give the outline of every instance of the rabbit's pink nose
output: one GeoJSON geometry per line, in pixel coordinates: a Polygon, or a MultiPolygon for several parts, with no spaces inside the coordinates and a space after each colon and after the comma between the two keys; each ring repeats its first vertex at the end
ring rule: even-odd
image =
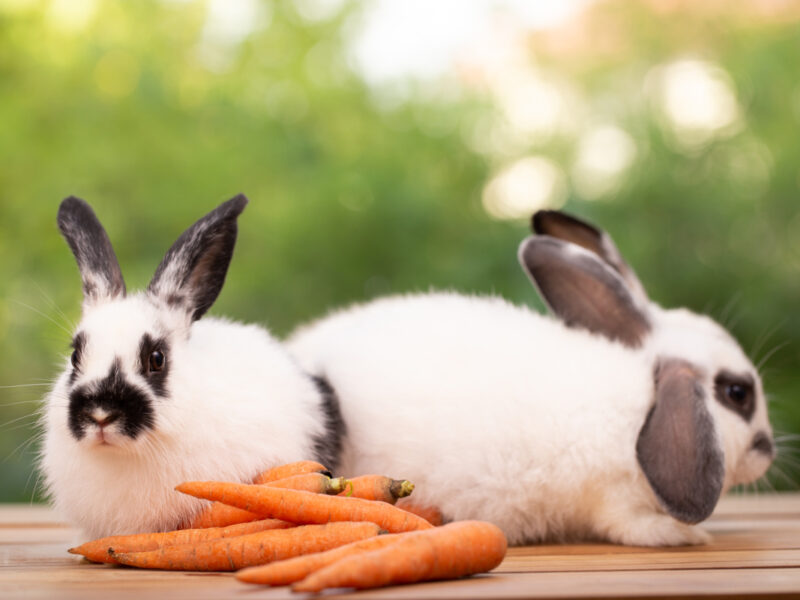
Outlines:
{"type": "Polygon", "coordinates": [[[107,412],[101,409],[95,409],[90,415],[90,419],[97,425],[101,428],[110,424],[117,420],[120,414],[116,412],[107,412]]]}

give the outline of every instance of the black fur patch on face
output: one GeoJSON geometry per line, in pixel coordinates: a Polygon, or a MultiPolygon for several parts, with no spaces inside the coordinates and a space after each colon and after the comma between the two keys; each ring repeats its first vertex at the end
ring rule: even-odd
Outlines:
{"type": "Polygon", "coordinates": [[[341,414],[339,401],[335,391],[324,376],[311,376],[321,395],[321,408],[325,429],[325,433],[314,438],[314,449],[317,461],[324,465],[333,472],[337,471],[340,461],[343,439],[346,434],[346,427],[341,414]]]}
{"type": "Polygon", "coordinates": [[[122,373],[119,359],[115,359],[106,377],[89,385],[82,385],[71,392],[68,413],[68,425],[74,437],[79,440],[84,437],[87,427],[95,422],[91,415],[94,409],[100,408],[109,414],[109,419],[117,421],[121,431],[133,440],[144,430],[153,427],[155,423],[153,408],[145,393],[126,381],[122,373]]]}
{"type": "Polygon", "coordinates": [[[756,407],[756,396],[754,379],[749,374],[739,375],[724,370],[715,375],[714,384],[715,398],[725,407],[735,412],[747,422],[751,421],[756,407]]]}
{"type": "Polygon", "coordinates": [[[86,334],[83,332],[78,332],[72,342],[73,352],[71,358],[72,369],[68,380],[70,384],[74,383],[80,371],[80,365],[86,342],[86,334]]]}
{"type": "Polygon", "coordinates": [[[167,384],[170,362],[171,362],[169,345],[166,339],[152,337],[148,334],[144,334],[140,342],[138,356],[139,354],[139,367],[140,373],[147,382],[154,394],[160,397],[165,397],[167,394],[167,384]],[[160,369],[155,369],[152,363],[152,356],[154,352],[160,352],[163,358],[163,364],[160,369]]]}

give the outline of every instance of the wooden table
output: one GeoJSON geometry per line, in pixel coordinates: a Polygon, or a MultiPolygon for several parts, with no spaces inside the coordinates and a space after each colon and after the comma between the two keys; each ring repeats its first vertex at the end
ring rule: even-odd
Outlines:
{"type": "MultiPolygon", "coordinates": [[[[426,598],[579,598],[591,597],[644,598],[704,597],[712,598],[752,596],[777,598],[800,597],[800,494],[725,497],[706,526],[715,536],[710,546],[667,549],[645,549],[596,544],[555,546],[546,545],[511,548],[504,562],[490,574],[463,580],[394,587],[372,592],[337,594],[337,597],[426,598]]],[[[51,599],[57,598],[114,599],[161,597],[196,599],[239,598],[243,599],[296,597],[284,588],[273,589],[242,585],[229,575],[147,571],[85,563],[64,551],[74,542],[75,531],[57,522],[47,508],[38,506],[0,505],[0,598],[51,599]]]]}

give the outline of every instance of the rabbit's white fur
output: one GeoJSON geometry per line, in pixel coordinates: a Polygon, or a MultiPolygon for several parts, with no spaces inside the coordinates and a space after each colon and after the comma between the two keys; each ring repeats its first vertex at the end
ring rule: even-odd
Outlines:
{"type": "Polygon", "coordinates": [[[114,445],[100,445],[93,435],[76,441],[67,427],[66,416],[68,368],[61,376],[47,400],[45,441],[42,462],[48,488],[56,509],[91,539],[107,535],[171,529],[198,511],[199,501],[174,491],[174,486],[183,481],[212,479],[247,482],[266,466],[313,457],[311,436],[323,433],[319,418],[319,395],[312,381],[299,370],[276,341],[262,328],[208,317],[187,327],[181,314],[174,314],[144,293],[100,305],[88,311],[78,329],[87,333],[85,371],[74,383],[80,385],[107,374],[114,357],[120,357],[124,375],[132,383],[145,387],[140,375],[132,369],[139,340],[144,332],[173,331],[170,350],[170,395],[165,399],[155,399],[155,427],[132,440],[116,431],[105,436],[114,445]]]}
{"type": "MultiPolygon", "coordinates": [[[[298,330],[289,341],[289,348],[307,371],[326,377],[337,392],[348,431],[343,448],[342,473],[383,472],[415,481],[415,502],[438,507],[447,519],[485,519],[500,525],[512,544],[536,540],[600,539],[635,545],[671,545],[704,542],[707,534],[664,513],[636,461],[636,437],[653,403],[653,367],[657,356],[687,358],[706,369],[710,379],[718,366],[753,368],[731,337],[711,320],[685,311],[650,307],[654,333],[636,350],[494,297],[468,297],[447,292],[387,298],[342,311],[298,330]]],[[[753,429],[770,430],[762,401],[750,425],[706,395],[706,404],[712,415],[725,453],[725,487],[761,476],[771,460],[745,449],[753,429]]]]}

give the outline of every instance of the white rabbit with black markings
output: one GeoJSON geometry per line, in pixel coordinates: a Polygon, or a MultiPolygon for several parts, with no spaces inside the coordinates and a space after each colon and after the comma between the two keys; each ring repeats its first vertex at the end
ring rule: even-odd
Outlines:
{"type": "Polygon", "coordinates": [[[146,291],[129,295],[108,236],[89,205],[72,196],[61,203],[57,222],[78,263],[84,290],[83,314],[75,333],[71,358],[46,399],[44,414],[45,438],[40,464],[54,507],[87,537],[173,529],[193,515],[201,503],[172,489],[182,481],[208,479],[248,481],[268,466],[315,457],[330,463],[337,453],[336,401],[295,363],[265,329],[217,318],[201,318],[217,298],[225,278],[237,235],[237,219],[248,201],[239,195],[216,208],[185,231],[165,255],[146,291]]]}
{"type": "Polygon", "coordinates": [[[447,520],[484,519],[500,525],[511,543],[597,539],[624,544],[654,546],[704,543],[709,535],[695,525],[711,514],[721,494],[732,485],[753,481],[765,473],[775,454],[760,376],[734,339],[712,320],[683,309],[666,311],[651,301],[607,234],[562,212],[544,211],[534,216],[535,235],[520,244],[519,259],[556,318],[548,317],[498,298],[439,293],[391,297],[346,309],[297,330],[288,347],[308,372],[325,379],[336,392],[347,429],[342,448],[341,465],[344,473],[384,472],[414,480],[416,502],[438,507],[447,520]]]}

